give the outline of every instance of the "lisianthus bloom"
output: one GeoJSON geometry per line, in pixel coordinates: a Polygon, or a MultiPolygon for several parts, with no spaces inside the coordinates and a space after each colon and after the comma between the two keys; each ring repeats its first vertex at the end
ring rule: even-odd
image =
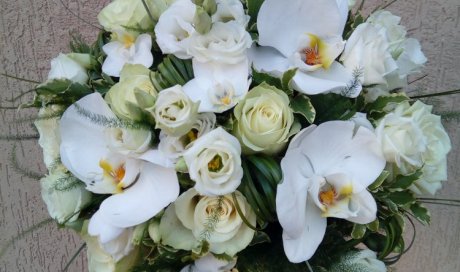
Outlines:
{"type": "MultiPolygon", "coordinates": [[[[120,152],[111,149],[109,142],[114,137],[108,137],[108,133],[120,133],[120,131],[105,127],[103,120],[116,120],[116,116],[109,108],[99,93],[94,93],[84,97],[65,111],[61,119],[60,127],[61,131],[61,143],[60,152],[62,162],[70,172],[86,184],[86,189],[96,194],[113,194],[102,202],[98,210],[92,217],[89,224],[89,233],[95,236],[99,235],[102,244],[108,242],[119,236],[125,229],[142,223],[153,217],[166,206],[177,198],[179,191],[179,185],[174,169],[170,169],[142,160],[142,156],[147,156],[151,160],[153,156],[150,151],[140,154],[135,154],[120,152]]],[[[131,142],[124,144],[122,136],[117,148],[139,148],[131,142]]],[[[127,130],[122,133],[133,133],[127,130]]],[[[143,146],[143,141],[137,142],[143,146]]]]}
{"type": "Polygon", "coordinates": [[[151,52],[152,44],[152,37],[148,34],[142,34],[137,37],[130,33],[122,31],[116,33],[115,40],[104,45],[102,49],[107,56],[102,66],[102,71],[109,76],[119,77],[122,69],[125,64],[140,64],[148,68],[153,64],[153,56],[151,52]]]}
{"type": "Polygon", "coordinates": [[[281,162],[283,181],[277,188],[276,205],[278,218],[283,230],[283,241],[285,253],[290,261],[297,263],[310,259],[323,239],[326,229],[327,217],[341,218],[355,223],[364,224],[372,222],[376,217],[377,208],[376,203],[372,196],[366,189],[381,173],[385,166],[385,161],[377,138],[373,132],[363,127],[356,127],[355,123],[350,121],[329,121],[318,126],[312,125],[299,133],[291,142],[285,156],[281,162]]]}
{"type": "Polygon", "coordinates": [[[51,60],[51,68],[48,75],[48,80],[57,79],[68,79],[74,82],[82,84],[86,84],[89,78],[87,73],[87,69],[91,67],[91,58],[89,54],[82,54],[73,53],[69,54],[59,54],[59,56],[51,60]]]}
{"type": "Polygon", "coordinates": [[[361,86],[351,86],[350,82],[354,79],[352,73],[348,71],[339,63],[335,61],[342,51],[345,43],[341,37],[347,20],[348,8],[348,0],[325,0],[321,1],[311,0],[289,0],[285,1],[267,0],[262,5],[258,14],[257,23],[259,35],[259,44],[264,47],[253,48],[250,55],[255,69],[280,77],[287,70],[297,68],[297,72],[293,79],[293,86],[297,91],[308,94],[315,94],[328,92],[345,93],[349,96],[356,97],[361,90],[361,86]]]}
{"type": "Polygon", "coordinates": [[[235,191],[240,184],[243,176],[243,169],[241,165],[241,146],[237,139],[220,127],[201,137],[194,142],[193,146],[186,151],[183,155],[189,170],[190,178],[196,182],[195,188],[201,195],[214,196],[229,194],[235,191]]]}

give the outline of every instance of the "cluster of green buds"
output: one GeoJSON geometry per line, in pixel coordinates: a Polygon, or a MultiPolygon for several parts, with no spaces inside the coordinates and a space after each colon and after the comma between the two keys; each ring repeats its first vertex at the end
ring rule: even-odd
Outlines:
{"type": "Polygon", "coordinates": [[[196,11],[194,19],[194,23],[196,31],[201,34],[203,35],[208,33],[211,29],[212,25],[212,15],[216,13],[217,9],[217,4],[215,0],[192,0],[192,1],[196,6],[196,11]]]}

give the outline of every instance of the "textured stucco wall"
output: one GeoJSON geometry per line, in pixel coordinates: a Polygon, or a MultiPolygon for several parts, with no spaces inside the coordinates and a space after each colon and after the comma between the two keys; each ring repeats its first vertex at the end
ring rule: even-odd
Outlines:
{"type": "MultiPolygon", "coordinates": [[[[91,42],[97,30],[73,16],[64,8],[63,3],[85,20],[97,24],[96,16],[98,12],[110,0],[20,0],[14,1],[0,0],[0,72],[5,72],[26,78],[41,81],[45,80],[49,67],[49,60],[60,52],[66,52],[69,39],[69,31],[78,31],[91,42]]],[[[390,6],[389,10],[403,17],[403,21],[412,36],[420,39],[429,61],[423,73],[428,76],[410,86],[412,91],[422,93],[431,93],[460,87],[460,0],[400,0],[390,6]]],[[[11,157],[13,148],[16,144],[16,154],[22,165],[36,172],[44,173],[45,169],[41,161],[41,153],[36,142],[32,141],[12,142],[0,141],[0,246],[4,245],[8,239],[47,218],[46,208],[41,200],[39,183],[31,179],[22,177],[12,168],[11,157]]],[[[460,262],[458,255],[460,244],[460,209],[455,207],[431,206],[433,224],[429,227],[417,226],[417,239],[411,251],[405,255],[395,268],[401,272],[430,271],[451,272],[460,270],[460,262]]],[[[17,241],[0,261],[0,271],[60,271],[76,250],[83,242],[70,231],[59,229],[53,224],[49,224],[17,241]]],[[[460,198],[459,171],[460,159],[460,127],[458,121],[449,121],[444,123],[452,138],[453,150],[449,157],[449,180],[437,197],[442,198],[460,198]]],[[[0,124],[1,134],[18,134],[35,133],[29,122],[18,122],[23,118],[34,115],[34,110],[0,110],[0,124]]],[[[33,84],[0,77],[0,106],[13,106],[7,100],[29,89],[33,84]]],[[[440,112],[458,110],[460,105],[460,95],[428,100],[437,106],[436,111],[440,112]]],[[[84,254],[80,254],[68,271],[83,271],[86,260],[84,254]]],[[[367,11],[384,2],[377,0],[366,0],[367,11]]],[[[30,94],[23,97],[18,103],[32,99],[30,94]]]]}

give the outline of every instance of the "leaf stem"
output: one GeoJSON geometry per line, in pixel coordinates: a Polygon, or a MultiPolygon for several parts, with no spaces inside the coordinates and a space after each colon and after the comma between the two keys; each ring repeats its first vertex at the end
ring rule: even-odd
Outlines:
{"type": "Polygon", "coordinates": [[[425,98],[434,97],[443,96],[452,95],[460,93],[460,89],[456,89],[458,90],[446,91],[447,92],[442,92],[431,94],[421,95],[409,97],[412,99],[416,99],[425,98]]]}
{"type": "Polygon", "coordinates": [[[21,81],[37,84],[38,84],[42,83],[34,80],[31,80],[23,78],[16,76],[10,75],[6,73],[0,73],[0,75],[5,76],[5,77],[15,79],[21,81]]]}
{"type": "Polygon", "coordinates": [[[86,243],[84,243],[76,252],[68,262],[62,271],[62,272],[66,272],[69,268],[70,266],[78,256],[83,250],[86,246],[86,243]]]}

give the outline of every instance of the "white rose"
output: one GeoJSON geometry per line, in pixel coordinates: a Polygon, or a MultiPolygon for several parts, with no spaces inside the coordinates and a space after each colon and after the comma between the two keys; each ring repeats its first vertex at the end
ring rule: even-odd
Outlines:
{"type": "Polygon", "coordinates": [[[88,234],[88,221],[84,221],[83,228],[81,234],[82,238],[86,243],[87,250],[88,268],[89,272],[105,272],[128,271],[134,266],[136,265],[139,258],[139,249],[133,247],[132,241],[134,232],[133,228],[124,230],[118,237],[108,243],[101,244],[97,236],[92,236],[88,234]]]}
{"type": "Polygon", "coordinates": [[[158,149],[175,163],[183,153],[187,149],[191,147],[196,140],[209,132],[215,128],[216,120],[215,114],[211,113],[203,113],[198,115],[198,117],[196,121],[193,125],[190,131],[180,137],[170,136],[164,133],[160,133],[160,141],[158,149]]]}
{"type": "Polygon", "coordinates": [[[61,106],[57,105],[54,105],[43,108],[41,108],[38,115],[39,119],[36,121],[34,123],[39,133],[40,137],[38,142],[41,147],[43,151],[44,163],[48,169],[52,167],[60,157],[60,138],[59,121],[59,117],[51,118],[48,117],[54,116],[58,113],[63,111],[65,109],[61,106]]]}
{"type": "MultiPolygon", "coordinates": [[[[98,16],[99,23],[103,26],[106,31],[112,32],[116,30],[121,30],[125,27],[134,27],[138,26],[144,29],[146,29],[153,26],[153,23],[149,17],[147,12],[142,2],[137,0],[115,0],[102,9],[98,16]]],[[[146,1],[147,4],[151,1],[146,1]]]]}
{"type": "Polygon", "coordinates": [[[187,52],[188,46],[189,48],[190,37],[195,31],[193,23],[196,10],[196,6],[189,0],[177,0],[161,15],[158,22],[155,27],[155,34],[157,43],[161,50],[165,54],[173,54],[177,57],[183,59],[192,58],[187,52]]]}
{"type": "Polygon", "coordinates": [[[213,61],[221,63],[232,64],[236,64],[244,61],[248,58],[246,52],[251,46],[252,40],[248,32],[246,32],[245,28],[235,21],[229,21],[231,22],[224,23],[218,22],[214,23],[209,33],[202,35],[196,32],[191,38],[189,49],[189,54],[193,56],[198,62],[209,62],[213,61]]]}
{"type": "MultiPolygon", "coordinates": [[[[402,174],[408,174],[422,167],[423,174],[420,180],[413,186],[417,187],[417,183],[424,184],[425,182],[432,183],[436,183],[446,179],[446,167],[443,167],[447,155],[451,148],[451,143],[448,135],[442,125],[440,117],[431,113],[432,107],[417,101],[412,106],[408,103],[401,103],[393,111],[377,122],[376,133],[380,140],[386,160],[396,164],[402,174]]],[[[437,188],[425,189],[425,191],[434,193],[437,188]]]]}
{"type": "MultiPolygon", "coordinates": [[[[160,227],[161,239],[163,244],[171,246],[177,249],[191,250],[199,245],[204,239],[210,244],[210,252],[217,254],[225,254],[232,256],[247,247],[251,241],[254,235],[254,231],[245,224],[237,212],[232,195],[226,195],[218,197],[214,197],[200,196],[198,192],[192,188],[184,193],[172,204],[167,208],[161,220],[160,227]],[[210,225],[208,220],[212,217],[216,224],[210,225]]],[[[256,223],[256,217],[254,212],[243,195],[239,192],[235,191],[236,198],[242,213],[254,227],[256,223]]]]}
{"type": "Polygon", "coordinates": [[[111,150],[124,155],[131,156],[135,157],[147,151],[148,150],[152,139],[152,135],[151,131],[147,130],[139,129],[133,130],[135,129],[108,128],[105,131],[108,142],[108,146],[111,150]]]}
{"type": "Polygon", "coordinates": [[[212,22],[221,22],[225,23],[233,20],[237,22],[243,27],[246,27],[250,19],[250,16],[246,15],[244,8],[240,0],[217,0],[217,11],[212,16],[212,22]]]}
{"type": "Polygon", "coordinates": [[[181,270],[181,272],[225,272],[232,271],[232,269],[236,264],[236,258],[229,262],[229,261],[219,259],[215,257],[211,254],[207,254],[207,255],[195,261],[194,264],[188,265],[181,270]]]}
{"type": "Polygon", "coordinates": [[[383,84],[387,84],[385,76],[397,69],[397,65],[389,51],[389,43],[385,29],[368,23],[363,23],[356,28],[347,42],[343,53],[340,59],[349,71],[353,71],[361,68],[363,73],[362,80],[363,85],[383,84]]]}
{"type": "Polygon", "coordinates": [[[69,188],[60,188],[63,183],[67,184],[67,180],[71,177],[64,166],[60,165],[55,167],[49,174],[40,180],[42,197],[47,207],[48,212],[50,216],[60,223],[69,223],[77,220],[79,213],[91,200],[91,193],[85,189],[84,183],[78,184],[69,188]]]}
{"type": "Polygon", "coordinates": [[[86,69],[91,65],[89,55],[85,54],[70,54],[66,55],[61,53],[59,56],[51,60],[51,68],[48,75],[48,80],[57,79],[68,79],[74,82],[82,84],[86,84],[89,78],[86,69]]]}
{"type": "Polygon", "coordinates": [[[166,133],[173,136],[181,136],[190,131],[197,118],[198,110],[198,104],[191,101],[183,91],[181,86],[178,85],[161,91],[158,96],[156,101],[153,114],[156,121],[156,127],[161,129],[166,133]]]}
{"type": "Polygon", "coordinates": [[[212,196],[228,194],[234,192],[240,184],[243,176],[243,170],[241,164],[241,146],[237,139],[220,127],[196,140],[191,148],[186,151],[183,156],[188,167],[190,178],[196,182],[195,188],[200,194],[205,195],[212,196]]]}
{"type": "Polygon", "coordinates": [[[407,31],[406,31],[405,27],[400,25],[401,18],[392,14],[392,12],[381,10],[370,15],[367,22],[376,26],[384,28],[387,33],[387,37],[390,45],[388,49],[397,64],[398,69],[390,74],[386,76],[388,87],[387,85],[387,90],[391,90],[403,87],[407,85],[407,76],[420,71],[420,69],[427,60],[422,51],[421,50],[421,46],[417,39],[406,38],[407,31]]]}

